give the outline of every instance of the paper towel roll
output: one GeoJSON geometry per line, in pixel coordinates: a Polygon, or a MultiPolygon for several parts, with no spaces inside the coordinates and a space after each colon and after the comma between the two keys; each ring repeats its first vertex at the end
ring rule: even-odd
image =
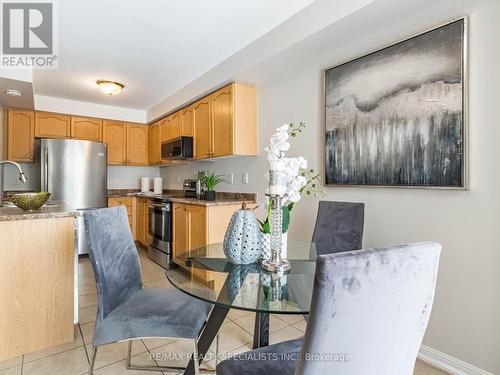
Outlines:
{"type": "Polygon", "coordinates": [[[148,177],[141,177],[141,192],[146,193],[150,191],[150,178],[148,177]]]}
{"type": "Polygon", "coordinates": [[[154,189],[154,194],[162,194],[163,190],[163,188],[162,177],[154,177],[153,181],[154,189]]]}

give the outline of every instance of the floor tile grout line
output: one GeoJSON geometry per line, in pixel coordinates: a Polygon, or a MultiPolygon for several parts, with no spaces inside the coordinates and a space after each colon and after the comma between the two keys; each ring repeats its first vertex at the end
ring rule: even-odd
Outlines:
{"type": "MultiPolygon", "coordinates": [[[[55,356],[61,354],[74,350],[82,348],[82,345],[78,345],[80,346],[72,347],[74,348],[65,349],[55,353],[50,354],[46,356],[41,357],[36,359],[24,362],[23,360],[23,364],[28,364],[37,361],[55,356]]],[[[34,353],[36,353],[35,351],[34,353]]]]}

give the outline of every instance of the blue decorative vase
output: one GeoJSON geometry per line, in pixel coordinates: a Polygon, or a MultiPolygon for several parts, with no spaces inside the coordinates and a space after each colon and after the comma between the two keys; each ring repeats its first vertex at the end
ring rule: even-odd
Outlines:
{"type": "Polygon", "coordinates": [[[254,213],[252,209],[247,209],[245,203],[242,208],[234,213],[226,231],[223,246],[225,254],[229,261],[235,264],[250,264],[255,262],[259,259],[261,248],[261,239],[259,225],[254,213]]]}

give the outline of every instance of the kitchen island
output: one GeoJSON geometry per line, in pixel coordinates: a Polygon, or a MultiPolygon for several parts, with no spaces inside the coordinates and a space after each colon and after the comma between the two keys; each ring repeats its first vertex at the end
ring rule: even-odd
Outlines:
{"type": "Polygon", "coordinates": [[[35,211],[25,212],[15,207],[0,207],[0,361],[74,340],[74,327],[75,237],[75,223],[76,211],[62,202],[57,202],[35,211]]]}

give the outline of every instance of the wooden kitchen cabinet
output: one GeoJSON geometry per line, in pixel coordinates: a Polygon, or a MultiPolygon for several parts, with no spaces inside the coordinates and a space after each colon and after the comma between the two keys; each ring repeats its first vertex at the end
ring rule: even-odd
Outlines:
{"type": "Polygon", "coordinates": [[[257,155],[257,146],[256,91],[255,87],[237,83],[233,83],[220,89],[208,96],[200,100],[193,105],[194,117],[195,159],[200,159],[232,155],[257,155]]]}
{"type": "Polygon", "coordinates": [[[172,227],[172,240],[173,254],[177,255],[182,253],[189,249],[188,245],[189,241],[188,237],[190,236],[189,220],[188,216],[187,205],[181,204],[173,204],[172,215],[173,224],[172,227]]]}
{"type": "Polygon", "coordinates": [[[74,296],[75,274],[74,270],[75,258],[75,219],[71,217],[3,221],[0,225],[0,306],[0,362],[10,358],[64,344],[72,344],[74,340],[74,296]]]}
{"type": "Polygon", "coordinates": [[[161,120],[160,121],[160,143],[162,143],[171,139],[172,139],[171,117],[172,116],[167,116],[167,117],[161,120]]]}
{"type": "Polygon", "coordinates": [[[4,125],[4,158],[8,160],[23,162],[34,162],[34,152],[35,124],[34,126],[35,115],[34,111],[30,111],[10,109],[6,109],[4,112],[4,119],[6,123],[4,125]]]}
{"type": "Polygon", "coordinates": [[[131,123],[127,123],[127,155],[126,160],[128,165],[149,165],[149,126],[144,124],[131,123]]]}
{"type": "Polygon", "coordinates": [[[149,203],[149,199],[136,197],[135,199],[136,227],[136,235],[135,240],[147,248],[151,243],[149,233],[149,208],[148,210],[149,203]]]}
{"type": "Polygon", "coordinates": [[[126,164],[127,158],[127,130],[126,123],[120,121],[104,120],[103,123],[103,142],[107,144],[107,163],[113,165],[121,165],[126,164]]]}
{"type": "Polygon", "coordinates": [[[173,203],[173,253],[174,257],[179,255],[184,252],[204,246],[208,244],[222,242],[224,239],[225,231],[234,212],[241,208],[240,204],[233,205],[207,206],[203,206],[177,203],[173,203]]]}
{"type": "Polygon", "coordinates": [[[173,250],[174,256],[177,256],[185,251],[194,249],[202,246],[207,243],[206,229],[207,229],[206,215],[207,207],[182,204],[173,203],[173,250]]]}
{"type": "Polygon", "coordinates": [[[155,123],[150,126],[149,133],[149,158],[150,164],[155,165],[161,163],[161,155],[160,132],[159,123],[155,123]]]}
{"type": "MultiPolygon", "coordinates": [[[[210,244],[222,242],[228,225],[233,214],[237,210],[241,208],[240,204],[232,205],[210,206],[203,206],[187,204],[173,203],[173,257],[177,257],[185,252],[188,257],[190,251],[210,244]]],[[[221,278],[221,273],[198,269],[196,270],[190,269],[190,271],[195,278],[207,284],[208,286],[217,289],[216,284],[222,285],[225,281],[225,277],[221,278]]],[[[177,264],[181,267],[185,267],[185,263],[181,262],[177,264]]]]}
{"type": "Polygon", "coordinates": [[[193,106],[191,105],[181,110],[181,135],[184,136],[193,136],[194,132],[194,123],[193,106]]]}
{"type": "Polygon", "coordinates": [[[135,236],[134,205],[134,197],[111,197],[109,198],[108,199],[108,207],[114,207],[118,206],[123,205],[127,208],[128,219],[132,234],[135,240],[136,234],[135,236]]]}
{"type": "Polygon", "coordinates": [[[102,119],[82,117],[76,116],[71,116],[71,138],[91,141],[102,142],[102,127],[103,123],[102,119]]]}
{"type": "Polygon", "coordinates": [[[233,102],[233,86],[229,85],[213,93],[210,98],[211,103],[212,129],[212,156],[215,157],[233,154],[233,110],[232,106],[233,102]]]}
{"type": "Polygon", "coordinates": [[[171,115],[171,139],[173,139],[177,138],[181,136],[181,111],[178,111],[171,115]]]}
{"type": "Polygon", "coordinates": [[[35,137],[44,138],[70,138],[71,118],[69,115],[53,113],[49,112],[35,112],[35,137]]]}
{"type": "Polygon", "coordinates": [[[212,134],[211,127],[211,119],[210,98],[206,97],[193,104],[194,124],[194,159],[203,159],[211,157],[212,144],[211,135],[212,134]]]}

